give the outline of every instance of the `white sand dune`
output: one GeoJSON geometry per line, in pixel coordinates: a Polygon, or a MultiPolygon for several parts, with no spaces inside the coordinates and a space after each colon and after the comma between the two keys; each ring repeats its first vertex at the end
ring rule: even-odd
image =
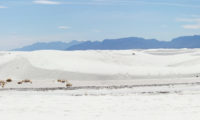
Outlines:
{"type": "Polygon", "coordinates": [[[141,120],[194,120],[199,119],[200,103],[199,104],[200,92],[200,77],[196,77],[200,74],[200,49],[184,49],[176,50],[161,49],[157,50],[136,50],[114,51],[46,51],[24,52],[0,52],[0,79],[4,80],[11,77],[14,81],[5,85],[5,89],[0,89],[0,115],[2,120],[45,120],[43,119],[53,120],[57,119],[62,120],[70,119],[71,120],[91,120],[89,119],[104,120],[112,119],[119,120],[130,120],[134,119],[141,120]],[[65,85],[57,82],[57,79],[66,79],[70,81],[74,87],[64,89],[65,85]],[[31,79],[34,83],[18,85],[17,82],[24,79],[31,79]],[[129,85],[127,88],[121,87],[121,85],[129,85]],[[118,89],[111,89],[112,86],[120,88],[118,89]],[[51,91],[37,91],[43,89],[51,91]],[[58,87],[63,89],[58,91],[58,87]],[[92,86],[96,89],[91,89],[92,86]]]}
{"type": "Polygon", "coordinates": [[[154,49],[149,50],[133,50],[111,51],[107,50],[103,51],[98,50],[94,51],[46,51],[24,52],[0,52],[0,79],[12,78],[15,81],[6,87],[17,87],[16,82],[23,79],[30,79],[34,82],[33,86],[29,85],[29,87],[63,87],[63,84],[57,84],[56,81],[58,79],[66,79],[73,83],[73,85],[78,86],[86,86],[95,85],[99,86],[104,85],[124,85],[147,84],[154,84],[177,83],[200,82],[200,80],[197,76],[200,72],[200,49],[154,49]]]}

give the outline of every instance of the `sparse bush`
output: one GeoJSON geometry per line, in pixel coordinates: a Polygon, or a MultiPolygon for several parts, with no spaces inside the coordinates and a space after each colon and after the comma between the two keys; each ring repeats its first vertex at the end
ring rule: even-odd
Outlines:
{"type": "Polygon", "coordinates": [[[71,87],[73,85],[71,83],[67,83],[66,86],[67,87],[71,87]]]}
{"type": "Polygon", "coordinates": [[[27,79],[26,80],[22,80],[22,82],[27,83],[31,83],[32,85],[32,81],[27,79]]]}
{"type": "Polygon", "coordinates": [[[61,82],[63,80],[57,80],[57,82],[61,82]]]}
{"type": "Polygon", "coordinates": [[[0,81],[0,84],[3,89],[6,83],[5,81],[0,81]]]}
{"type": "Polygon", "coordinates": [[[57,82],[63,83],[67,83],[69,81],[67,80],[59,80],[61,79],[57,80],[57,82]]]}
{"type": "Polygon", "coordinates": [[[60,82],[64,83],[67,81],[63,80],[60,82]]]}
{"type": "Polygon", "coordinates": [[[18,84],[22,84],[24,82],[21,81],[19,82],[16,83],[18,84]]]}
{"type": "Polygon", "coordinates": [[[12,82],[12,79],[10,78],[5,81],[7,82],[12,82]]]}
{"type": "Polygon", "coordinates": [[[70,84],[68,80],[64,80],[58,79],[57,82],[62,83],[66,83],[66,87],[71,87],[72,86],[71,82],[70,84]]]}

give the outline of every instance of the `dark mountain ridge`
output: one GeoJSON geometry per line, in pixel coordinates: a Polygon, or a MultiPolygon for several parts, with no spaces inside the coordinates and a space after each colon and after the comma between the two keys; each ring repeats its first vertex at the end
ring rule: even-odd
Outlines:
{"type": "Polygon", "coordinates": [[[196,35],[192,36],[184,36],[173,39],[170,41],[161,41],[154,39],[147,39],[136,37],[132,37],[116,39],[106,39],[102,41],[86,41],[82,42],[78,41],[72,41],[68,43],[61,42],[41,43],[36,43],[32,45],[23,47],[24,48],[16,49],[14,50],[19,51],[24,51],[43,50],[117,50],[136,49],[150,49],[167,48],[172,49],[172,48],[176,49],[183,48],[200,48],[200,35],[196,35]]]}
{"type": "Polygon", "coordinates": [[[47,42],[49,43],[41,42],[35,43],[31,45],[26,46],[21,48],[13,49],[13,51],[28,51],[43,50],[66,50],[67,48],[77,44],[81,43],[81,42],[74,40],[72,41],[67,43],[65,42],[59,42],[61,41],[55,42],[47,42]]]}
{"type": "Polygon", "coordinates": [[[116,39],[107,39],[101,42],[95,41],[93,42],[89,41],[69,47],[67,50],[117,50],[136,49],[148,49],[167,48],[188,48],[200,48],[200,36],[198,35],[194,35],[196,36],[184,36],[176,38],[170,41],[161,41],[154,39],[147,39],[135,37],[124,38],[116,39]]]}

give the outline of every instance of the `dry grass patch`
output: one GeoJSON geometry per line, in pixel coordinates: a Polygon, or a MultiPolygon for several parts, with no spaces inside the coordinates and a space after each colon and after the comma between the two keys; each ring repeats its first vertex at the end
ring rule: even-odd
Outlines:
{"type": "Polygon", "coordinates": [[[22,84],[24,82],[21,81],[19,82],[16,83],[18,84],[22,84]]]}
{"type": "Polygon", "coordinates": [[[6,81],[7,83],[12,82],[12,79],[10,78],[9,77],[6,81]]]}
{"type": "Polygon", "coordinates": [[[67,80],[63,80],[59,79],[58,81],[57,79],[57,82],[62,83],[66,83],[66,87],[71,87],[73,85],[67,80]]]}
{"type": "Polygon", "coordinates": [[[6,82],[2,80],[0,81],[0,85],[3,89],[4,87],[6,83],[6,82]]]}
{"type": "Polygon", "coordinates": [[[67,83],[69,81],[67,80],[59,80],[61,79],[57,80],[57,82],[63,83],[67,83]]]}
{"type": "Polygon", "coordinates": [[[67,87],[71,87],[73,85],[71,83],[67,83],[66,86],[67,87]]]}
{"type": "Polygon", "coordinates": [[[29,83],[32,84],[32,82],[33,81],[27,79],[17,82],[17,84],[29,83]]]}
{"type": "Polygon", "coordinates": [[[32,85],[32,81],[27,79],[26,80],[22,80],[23,83],[31,83],[32,85]]]}

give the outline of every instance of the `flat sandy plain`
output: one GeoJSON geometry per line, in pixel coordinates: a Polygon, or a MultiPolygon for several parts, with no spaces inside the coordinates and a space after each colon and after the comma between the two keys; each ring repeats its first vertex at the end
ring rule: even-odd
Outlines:
{"type": "Polygon", "coordinates": [[[200,118],[200,57],[200,49],[155,49],[150,50],[135,50],[113,51],[46,51],[24,52],[18,52],[4,51],[0,52],[0,80],[5,80],[12,77],[12,82],[6,84],[4,88],[0,88],[0,115],[2,120],[64,120],[68,119],[73,120],[108,120],[112,119],[119,120],[179,120],[199,120],[200,118]],[[72,84],[72,87],[67,87],[63,84],[57,82],[58,79],[67,80],[72,84]],[[19,85],[17,82],[26,79],[32,80],[32,84],[28,83],[19,85]]]}

